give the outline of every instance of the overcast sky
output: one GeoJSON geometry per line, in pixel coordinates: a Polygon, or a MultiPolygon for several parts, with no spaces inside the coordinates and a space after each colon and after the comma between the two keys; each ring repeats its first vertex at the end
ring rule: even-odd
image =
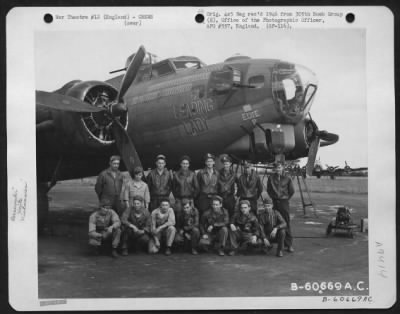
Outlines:
{"type": "Polygon", "coordinates": [[[207,64],[218,63],[237,53],[256,58],[275,58],[300,64],[312,69],[316,74],[319,82],[316,97],[311,110],[311,114],[321,130],[326,130],[340,135],[340,141],[334,145],[321,148],[318,155],[323,165],[344,166],[345,159],[353,167],[367,166],[367,121],[365,59],[365,32],[361,30],[342,30],[338,29],[326,30],[300,30],[278,31],[265,30],[256,34],[245,30],[237,32],[224,30],[218,31],[197,30],[185,31],[165,30],[160,33],[153,30],[140,31],[58,32],[37,33],[35,43],[36,88],[40,90],[51,91],[74,79],[89,80],[103,80],[113,77],[107,72],[124,67],[126,58],[141,45],[161,59],[182,55],[195,55],[207,64]]]}

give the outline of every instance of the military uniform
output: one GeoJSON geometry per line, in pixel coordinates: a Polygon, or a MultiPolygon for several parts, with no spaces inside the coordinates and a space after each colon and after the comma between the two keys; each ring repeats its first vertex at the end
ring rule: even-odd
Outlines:
{"type": "Polygon", "coordinates": [[[174,208],[175,214],[177,221],[181,219],[182,213],[183,212],[182,207],[182,199],[186,198],[192,201],[196,198],[198,193],[199,189],[198,183],[196,175],[193,171],[188,170],[184,171],[182,169],[174,173],[172,181],[172,190],[175,200],[174,208]]]}
{"type": "Polygon", "coordinates": [[[227,171],[223,169],[219,171],[218,184],[218,195],[222,197],[223,201],[223,207],[227,209],[230,217],[232,217],[234,213],[235,209],[235,204],[236,202],[234,194],[235,194],[235,184],[237,180],[236,174],[231,170],[227,171]]]}
{"type": "Polygon", "coordinates": [[[283,217],[278,211],[274,210],[269,211],[267,210],[263,210],[258,213],[258,219],[260,226],[261,231],[264,233],[264,237],[270,242],[277,242],[278,244],[277,251],[282,251],[286,238],[287,228],[286,230],[287,225],[283,217]],[[278,229],[275,239],[273,239],[269,236],[274,228],[278,229]]]}
{"type": "Polygon", "coordinates": [[[229,222],[229,216],[228,212],[225,208],[221,208],[221,212],[219,214],[212,209],[207,210],[201,217],[200,225],[200,229],[201,235],[207,235],[208,239],[201,238],[200,242],[200,246],[206,250],[213,244],[216,242],[218,242],[220,248],[223,249],[225,248],[228,237],[228,230],[227,226],[229,222]],[[212,232],[208,232],[208,231],[209,226],[213,226],[212,232]]]}
{"type": "Polygon", "coordinates": [[[150,211],[155,210],[159,206],[161,199],[168,199],[171,192],[172,186],[172,176],[169,170],[165,168],[160,174],[157,169],[151,170],[147,177],[147,182],[150,193],[150,211]]]}
{"type": "Polygon", "coordinates": [[[206,211],[210,208],[211,201],[211,197],[218,194],[218,170],[213,169],[211,173],[212,174],[208,173],[207,167],[198,171],[197,176],[199,187],[199,195],[195,203],[199,211],[200,215],[206,211]]]}
{"type": "Polygon", "coordinates": [[[193,249],[196,249],[199,243],[200,238],[199,221],[199,214],[196,208],[192,207],[189,213],[186,213],[183,209],[182,214],[182,218],[177,223],[177,230],[183,230],[183,234],[178,233],[175,238],[175,242],[180,243],[184,242],[186,237],[186,239],[190,240],[192,250],[193,249]]]}
{"type": "Polygon", "coordinates": [[[143,198],[145,204],[149,204],[150,202],[150,195],[148,186],[145,182],[141,181],[137,181],[132,179],[130,179],[126,182],[125,189],[123,195],[123,199],[126,203],[128,200],[131,207],[133,205],[133,201],[134,196],[139,196],[143,198]]]}
{"type": "Polygon", "coordinates": [[[123,228],[122,237],[122,249],[127,250],[130,239],[135,246],[139,246],[143,249],[147,249],[150,238],[151,219],[149,211],[143,207],[137,211],[133,208],[127,208],[124,212],[121,218],[123,228]],[[135,231],[129,226],[134,226],[139,230],[135,231]],[[144,231],[144,233],[138,232],[138,231],[144,231]]]}
{"type": "Polygon", "coordinates": [[[257,201],[261,195],[263,190],[263,186],[259,177],[257,173],[253,169],[249,175],[243,174],[239,177],[237,183],[238,187],[237,196],[242,200],[247,200],[250,202],[251,210],[254,214],[257,212],[257,201]]]}
{"type": "Polygon", "coordinates": [[[267,187],[267,192],[273,201],[273,205],[274,209],[278,211],[281,215],[287,224],[286,231],[285,246],[290,248],[292,245],[293,239],[290,226],[290,219],[289,210],[290,208],[289,203],[289,199],[293,196],[294,192],[293,182],[289,176],[285,175],[281,175],[274,173],[268,178],[267,187]]]}
{"type": "Polygon", "coordinates": [[[121,232],[121,223],[119,218],[116,212],[111,209],[107,209],[107,213],[103,214],[98,210],[91,214],[89,218],[89,244],[96,247],[99,247],[104,244],[104,241],[111,239],[112,241],[112,248],[116,250],[120,242],[121,232]],[[112,231],[107,230],[112,226],[112,231]]]}
{"type": "Polygon", "coordinates": [[[162,213],[160,208],[156,208],[151,214],[151,232],[153,237],[150,241],[149,248],[149,253],[157,253],[160,247],[157,244],[165,238],[167,248],[171,247],[173,243],[175,236],[176,232],[175,225],[175,217],[173,209],[170,207],[166,213],[162,213]],[[165,227],[157,233],[156,231],[157,228],[164,225],[165,227]]]}
{"type": "Polygon", "coordinates": [[[123,182],[123,174],[119,171],[112,171],[110,167],[100,173],[97,179],[95,186],[95,191],[97,195],[100,202],[107,201],[111,202],[113,208],[120,216],[123,209],[121,205],[121,193],[123,182]]]}
{"type": "Polygon", "coordinates": [[[230,242],[231,246],[234,250],[238,248],[240,244],[250,244],[253,236],[257,236],[257,239],[264,238],[264,234],[259,224],[257,217],[251,212],[247,215],[245,215],[239,211],[234,214],[229,223],[235,225],[236,231],[229,230],[230,242]]]}

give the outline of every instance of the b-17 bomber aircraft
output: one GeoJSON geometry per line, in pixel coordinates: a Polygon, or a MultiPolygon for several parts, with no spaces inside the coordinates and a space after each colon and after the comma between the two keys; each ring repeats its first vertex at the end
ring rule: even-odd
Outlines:
{"type": "Polygon", "coordinates": [[[38,210],[39,222],[48,212],[47,192],[57,181],[97,175],[107,165],[110,154],[119,153],[127,170],[131,172],[134,167],[141,165],[146,169],[153,166],[154,157],[160,153],[167,155],[169,166],[173,166],[181,155],[186,154],[192,157],[191,167],[197,169],[203,166],[202,156],[208,152],[219,154],[226,153],[238,159],[251,159],[253,163],[292,160],[308,156],[307,170],[311,173],[315,162],[318,147],[334,144],[339,139],[338,135],[319,130],[309,112],[317,90],[317,80],[313,72],[305,67],[275,59],[255,59],[245,56],[235,56],[215,65],[205,65],[198,57],[184,56],[157,61],[141,46],[138,51],[128,58],[125,73],[106,81],[71,81],[54,92],[36,91],[38,210]]]}

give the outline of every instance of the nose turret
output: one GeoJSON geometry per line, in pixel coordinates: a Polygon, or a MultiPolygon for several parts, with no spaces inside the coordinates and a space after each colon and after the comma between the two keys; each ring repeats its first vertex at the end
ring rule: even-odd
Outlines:
{"type": "Polygon", "coordinates": [[[309,69],[303,66],[284,62],[280,62],[275,65],[272,75],[272,88],[274,100],[278,111],[279,111],[287,122],[296,123],[305,117],[309,111],[317,89],[317,80],[315,74],[309,69]]]}

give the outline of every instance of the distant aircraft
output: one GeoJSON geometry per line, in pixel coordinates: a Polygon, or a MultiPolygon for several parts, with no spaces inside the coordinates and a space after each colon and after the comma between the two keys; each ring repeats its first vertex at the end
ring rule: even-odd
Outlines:
{"type": "Polygon", "coordinates": [[[48,209],[47,192],[57,181],[96,175],[107,166],[109,155],[117,153],[121,155],[126,169],[131,172],[137,166],[152,167],[157,154],[162,153],[167,156],[169,166],[174,166],[182,154],[191,155],[193,168],[203,167],[202,156],[208,152],[219,154],[226,153],[239,159],[250,159],[254,162],[270,162],[276,160],[291,160],[308,156],[308,169],[311,174],[319,146],[331,145],[338,141],[338,135],[319,130],[309,113],[317,88],[317,81],[313,72],[305,67],[275,59],[254,59],[244,56],[234,56],[220,63],[207,66],[198,57],[184,56],[157,61],[141,46],[137,52],[128,58],[125,75],[120,75],[107,81],[71,81],[54,92],[36,91],[36,121],[38,198],[39,220],[47,214],[48,209]]]}

